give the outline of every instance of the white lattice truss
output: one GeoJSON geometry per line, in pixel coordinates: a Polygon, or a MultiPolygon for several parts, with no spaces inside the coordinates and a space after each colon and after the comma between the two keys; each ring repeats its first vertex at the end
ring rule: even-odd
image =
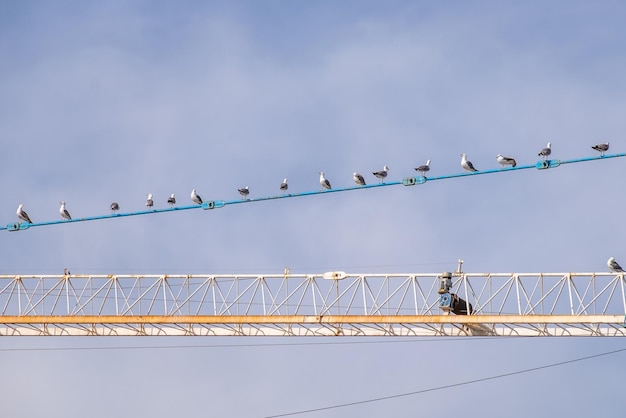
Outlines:
{"type": "Polygon", "coordinates": [[[0,276],[0,335],[95,335],[118,336],[124,335],[227,336],[487,336],[625,336],[626,298],[624,274],[607,273],[509,273],[487,274],[457,273],[453,275],[451,292],[473,305],[472,315],[455,315],[439,308],[441,275],[437,274],[324,274],[209,275],[84,275],[0,276]]]}

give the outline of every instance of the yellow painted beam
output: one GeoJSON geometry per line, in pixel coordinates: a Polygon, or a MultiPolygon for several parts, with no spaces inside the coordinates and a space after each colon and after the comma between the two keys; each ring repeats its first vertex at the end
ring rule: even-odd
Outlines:
{"type": "Polygon", "coordinates": [[[235,324],[298,324],[302,325],[321,324],[625,324],[625,315],[472,315],[365,315],[327,315],[323,316],[303,315],[286,315],[258,316],[252,315],[202,316],[184,315],[126,316],[106,315],[102,316],[80,315],[81,316],[62,315],[58,316],[0,316],[0,324],[216,324],[230,325],[235,324]]]}

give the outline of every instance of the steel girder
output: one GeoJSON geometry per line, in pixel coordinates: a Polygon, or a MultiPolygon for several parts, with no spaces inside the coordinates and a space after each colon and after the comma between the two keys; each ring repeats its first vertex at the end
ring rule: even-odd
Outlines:
{"type": "Polygon", "coordinates": [[[622,273],[453,273],[449,292],[472,304],[472,315],[455,315],[441,308],[441,274],[347,274],[343,272],[329,272],[322,274],[185,275],[0,275],[0,335],[294,335],[298,336],[331,335],[455,336],[478,335],[504,336],[626,336],[626,282],[622,273]]]}

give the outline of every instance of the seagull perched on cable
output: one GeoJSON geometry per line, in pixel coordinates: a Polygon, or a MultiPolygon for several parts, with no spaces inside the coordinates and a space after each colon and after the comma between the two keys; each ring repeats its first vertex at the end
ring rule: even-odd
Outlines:
{"type": "Polygon", "coordinates": [[[511,165],[512,167],[516,167],[516,162],[514,158],[501,156],[503,155],[498,153],[497,157],[497,161],[500,165],[504,167],[508,165],[511,165]]]}
{"type": "Polygon", "coordinates": [[[324,173],[325,172],[320,172],[320,182],[321,186],[325,189],[332,189],[332,187],[328,179],[325,178],[324,173]]]}
{"type": "Polygon", "coordinates": [[[591,148],[601,153],[601,156],[604,156],[604,154],[609,148],[609,143],[607,142],[608,143],[598,144],[591,147],[591,148]]]}
{"type": "Polygon", "coordinates": [[[539,156],[543,157],[544,161],[546,157],[548,157],[551,153],[551,144],[552,143],[548,142],[546,147],[541,150],[538,155],[539,156]]]}
{"type": "Polygon", "coordinates": [[[279,189],[284,192],[288,190],[288,187],[287,178],[284,178],[284,179],[280,185],[279,189]]]}
{"type": "Polygon", "coordinates": [[[19,204],[16,213],[19,219],[29,223],[33,223],[32,222],[29,216],[23,209],[23,204],[19,204]]]}
{"type": "Polygon", "coordinates": [[[353,172],[353,179],[356,184],[360,186],[365,186],[366,184],[364,177],[360,174],[355,172],[354,174],[353,172]]]}
{"type": "Polygon", "coordinates": [[[111,203],[110,207],[111,211],[115,213],[115,212],[119,210],[119,204],[116,202],[112,202],[114,203],[111,203]]]}
{"type": "Polygon", "coordinates": [[[386,179],[389,169],[386,165],[385,165],[382,171],[378,171],[371,173],[379,179],[381,180],[381,184],[383,181],[385,177],[386,179]]]}
{"type": "Polygon", "coordinates": [[[243,199],[246,199],[249,193],[249,186],[245,186],[244,188],[239,188],[238,191],[240,195],[241,195],[243,199]]]}
{"type": "Polygon", "coordinates": [[[422,165],[414,169],[419,172],[420,172],[421,175],[424,176],[424,174],[430,170],[430,164],[431,160],[429,159],[428,159],[425,165],[422,165]]]}
{"type": "Polygon", "coordinates": [[[66,209],[64,200],[60,202],[61,206],[59,212],[64,219],[70,220],[72,219],[70,214],[68,210],[66,209]]]}
{"type": "Polygon", "coordinates": [[[610,257],[607,262],[607,264],[609,268],[612,272],[624,272],[624,271],[614,258],[615,257],[610,257]]]}
{"type": "Polygon", "coordinates": [[[467,160],[466,154],[462,153],[464,154],[461,154],[461,164],[462,168],[468,171],[473,172],[477,172],[478,170],[474,168],[473,163],[472,165],[471,161],[467,160]]]}
{"type": "Polygon", "coordinates": [[[201,197],[197,194],[195,189],[193,189],[191,193],[191,198],[194,203],[201,205],[203,202],[201,197]]]}
{"type": "Polygon", "coordinates": [[[147,194],[146,206],[151,209],[153,206],[154,205],[153,196],[150,192],[149,194],[147,194]]]}
{"type": "Polygon", "coordinates": [[[173,192],[167,200],[167,203],[172,207],[176,202],[175,194],[173,192]]]}

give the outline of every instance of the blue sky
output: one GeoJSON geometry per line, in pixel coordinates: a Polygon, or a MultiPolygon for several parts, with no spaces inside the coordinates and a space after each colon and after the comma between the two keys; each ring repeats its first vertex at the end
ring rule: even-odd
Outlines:
{"type": "MultiPolygon", "coordinates": [[[[0,173],[5,180],[0,207],[3,225],[16,221],[15,210],[21,202],[35,222],[58,219],[58,202],[63,199],[75,217],[107,214],[110,202],[118,201],[123,211],[143,210],[146,193],[153,193],[158,208],[172,192],[186,205],[193,187],[206,199],[237,199],[237,188],[249,185],[252,197],[274,194],[285,176],[294,192],[317,190],[320,170],[338,187],[351,185],[352,171],[367,173],[390,166],[390,179],[401,180],[430,158],[433,176],[460,172],[460,153],[466,153],[478,169],[497,168],[496,154],[513,155],[520,164],[532,164],[549,140],[556,159],[592,156],[591,144],[610,141],[612,152],[623,152],[626,105],[624,30],[626,7],[620,2],[401,2],[199,2],[195,1],[21,2],[0,1],[0,118],[3,158],[0,173]]],[[[426,273],[453,270],[461,257],[467,272],[531,272],[604,271],[607,257],[625,260],[621,158],[538,171],[533,170],[443,181],[412,188],[392,187],[234,206],[214,211],[194,211],[35,228],[18,233],[2,232],[3,274],[87,273],[279,273],[286,266],[298,274],[340,270],[352,272],[426,273]]],[[[5,366],[0,383],[8,416],[127,416],[264,416],[419,390],[621,348],[620,339],[450,339],[320,345],[345,339],[9,338],[0,343],[5,366]],[[65,348],[60,351],[6,351],[12,348],[65,348]],[[100,348],[148,346],[143,350],[100,348]],[[222,344],[242,344],[236,348],[213,347],[222,344]]],[[[446,416],[465,407],[470,415],[523,417],[533,414],[622,416],[618,403],[623,359],[617,356],[526,375],[346,409],[323,411],[309,416],[446,416]]]]}

